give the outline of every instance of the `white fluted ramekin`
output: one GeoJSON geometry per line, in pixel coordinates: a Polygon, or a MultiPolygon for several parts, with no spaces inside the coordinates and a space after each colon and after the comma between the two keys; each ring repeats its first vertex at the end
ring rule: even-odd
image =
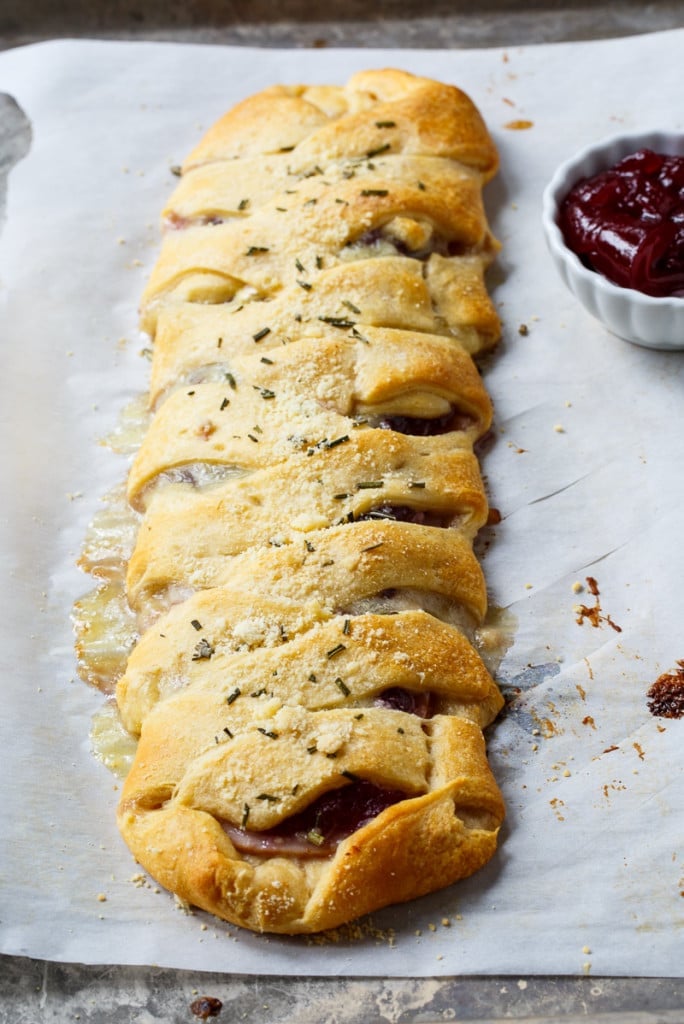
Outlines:
{"type": "Polygon", "coordinates": [[[684,133],[654,131],[614,136],[584,149],[558,168],[543,194],[542,221],[549,250],[562,279],[590,314],[602,322],[608,330],[622,338],[642,346],[667,350],[684,349],[684,297],[652,297],[631,289],[618,286],[601,275],[585,267],[575,253],[568,248],[558,225],[558,208],[565,196],[579,180],[610,168],[624,157],[643,148],[671,155],[684,155],[684,133]]]}

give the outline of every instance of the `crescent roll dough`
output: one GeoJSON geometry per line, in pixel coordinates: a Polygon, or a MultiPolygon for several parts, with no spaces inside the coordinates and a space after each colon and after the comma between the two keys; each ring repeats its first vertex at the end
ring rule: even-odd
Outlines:
{"type": "Polygon", "coordinates": [[[117,811],[121,833],[139,864],[180,897],[246,929],[294,934],[332,928],[388,904],[409,900],[473,874],[493,856],[505,808],[487,762],[483,732],[501,709],[503,699],[477,648],[487,609],[486,584],[472,545],[489,512],[474,445],[491,428],[492,406],[473,358],[497,342],[500,323],[485,286],[484,272],[499,248],[485,217],[481,188],[497,172],[498,156],[480,114],[462,90],[394,69],[356,73],[345,86],[274,86],[240,102],[213,126],[188,157],[162,215],[163,244],[141,301],[141,322],[154,344],[149,399],[150,423],[128,475],[130,553],[115,560],[108,534],[99,569],[96,545],[82,561],[126,596],[126,621],[134,622],[135,643],[115,687],[121,722],[139,744],[117,811]]]}

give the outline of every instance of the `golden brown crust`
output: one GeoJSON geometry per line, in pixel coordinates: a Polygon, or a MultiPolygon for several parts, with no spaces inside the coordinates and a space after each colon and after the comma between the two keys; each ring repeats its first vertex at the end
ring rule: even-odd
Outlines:
{"type": "Polygon", "coordinates": [[[142,299],[141,321],[154,340],[149,429],[131,467],[126,494],[137,515],[137,537],[126,569],[125,596],[141,634],[115,690],[123,725],[140,740],[117,813],[121,832],[141,865],[183,899],[253,930],[295,934],[335,927],[378,907],[415,898],[473,873],[494,854],[504,809],[486,758],[483,730],[502,708],[502,696],[474,645],[488,606],[485,581],[471,545],[489,510],[473,445],[491,426],[492,406],[472,357],[496,344],[501,326],[483,280],[497,247],[485,217],[481,187],[497,170],[498,156],[477,108],[461,90],[394,69],[358,73],[344,87],[275,86],[239,103],[213,126],[184,163],[182,179],[164,209],[164,243],[142,299]],[[324,816],[345,804],[340,824],[324,816]]]}
{"type": "Polygon", "coordinates": [[[151,404],[156,405],[168,389],[180,382],[193,382],[194,375],[236,357],[252,355],[258,343],[259,358],[270,357],[270,350],[294,343],[303,338],[322,338],[325,324],[351,322],[346,331],[364,334],[369,326],[448,336],[471,355],[495,344],[499,337],[500,323],[486,291],[483,279],[484,266],[480,257],[463,257],[456,263],[433,255],[426,264],[401,256],[388,256],[342,264],[321,272],[315,289],[303,289],[299,283],[284,289],[267,303],[249,302],[240,305],[226,304],[170,303],[160,309],[156,330],[150,391],[151,404]],[[433,282],[428,290],[426,277],[433,282]]]}
{"type": "Polygon", "coordinates": [[[157,488],[148,502],[128,568],[127,587],[132,604],[137,604],[139,590],[153,590],[202,578],[207,586],[215,571],[208,564],[218,565],[254,547],[314,544],[311,534],[333,526],[357,522],[365,518],[392,518],[392,514],[412,514],[418,522],[455,529],[471,539],[487,520],[488,508],[475,456],[468,449],[447,450],[437,461],[424,452],[421,440],[385,431],[353,432],[334,446],[316,448],[309,457],[291,459],[214,485],[198,493],[180,484],[157,488]],[[291,485],[283,492],[283,479],[291,485]]]}
{"type": "Polygon", "coordinates": [[[406,152],[454,159],[481,172],[486,180],[494,174],[498,166],[498,155],[480,115],[470,98],[458,88],[391,69],[358,73],[349,80],[346,89],[327,89],[325,94],[302,86],[274,86],[239,103],[212,127],[184,164],[184,170],[209,162],[288,152],[293,167],[303,174],[323,161],[369,158],[388,145],[392,152],[406,152]]]}
{"type": "Polygon", "coordinates": [[[349,336],[344,326],[338,336],[301,340],[297,345],[270,351],[265,363],[261,355],[231,358],[216,380],[211,379],[174,391],[158,411],[132,466],[128,484],[128,499],[136,506],[143,502],[142,492],[159,474],[201,463],[251,471],[299,456],[309,458],[309,451],[353,432],[382,427],[381,419],[396,416],[435,420],[453,413],[458,419],[445,425],[444,432],[422,438],[424,451],[445,451],[457,444],[470,444],[485,433],[491,422],[491,403],[473,362],[463,350],[444,337],[378,328],[365,328],[363,338],[349,336]]]}
{"type": "MultiPolygon", "coordinates": [[[[221,220],[208,234],[203,224],[191,224],[183,230],[168,231],[142,300],[143,310],[152,317],[157,304],[175,296],[203,301],[225,301],[247,287],[264,300],[302,279],[313,289],[320,271],[357,257],[367,258],[379,252],[389,254],[439,252],[446,256],[478,255],[486,267],[497,246],[487,227],[481,200],[481,183],[475,175],[443,175],[430,188],[419,182],[375,174],[371,187],[354,178],[331,183],[317,177],[303,181],[292,196],[277,195],[261,204],[250,217],[221,220]],[[303,278],[299,266],[306,268],[307,276],[303,278]]],[[[155,321],[146,319],[145,326],[155,321]]]]}
{"type": "MultiPolygon", "coordinates": [[[[124,724],[132,733],[139,734],[144,720],[154,705],[181,691],[191,691],[195,708],[214,699],[224,711],[227,698],[236,692],[259,696],[231,708],[232,723],[247,704],[255,715],[259,706],[276,700],[282,705],[299,705],[312,709],[363,706],[389,688],[400,687],[419,694],[431,694],[441,714],[455,714],[476,722],[483,728],[492,722],[501,705],[501,696],[477,653],[463,633],[420,610],[400,612],[392,616],[370,613],[350,617],[334,615],[310,621],[299,618],[299,631],[279,642],[250,648],[241,636],[241,646],[233,647],[225,624],[202,615],[201,630],[167,616],[142,638],[117,688],[117,701],[124,724]],[[326,656],[330,650],[338,650],[333,659],[326,656]],[[319,666],[312,679],[311,664],[319,666]]],[[[222,595],[233,610],[241,595],[232,592],[222,595]]],[[[184,713],[194,721],[197,711],[184,713]]]]}
{"type": "Polygon", "coordinates": [[[503,810],[501,798],[488,767],[480,728],[456,717],[436,718],[423,728],[399,711],[369,712],[360,721],[349,714],[321,720],[291,709],[267,722],[275,740],[254,728],[224,742],[192,743],[187,732],[171,749],[165,741],[169,733],[163,723],[157,738],[154,714],[148,718],[150,742],[145,725],[136,764],[125,784],[118,820],[135,855],[144,863],[154,863],[154,875],[184,898],[235,923],[259,930],[296,933],[333,927],[372,909],[413,898],[473,873],[493,854],[503,810]],[[399,788],[408,795],[341,843],[330,861],[273,856],[251,862],[239,855],[220,822],[241,825],[248,809],[265,828],[298,808],[300,791],[323,792],[345,783],[344,771],[399,788]],[[308,752],[322,736],[329,748],[308,752]],[[441,766],[441,774],[432,777],[429,769],[433,762],[441,766]],[[265,793],[278,799],[258,800],[265,793]],[[289,767],[283,776],[282,756],[289,767]]]}

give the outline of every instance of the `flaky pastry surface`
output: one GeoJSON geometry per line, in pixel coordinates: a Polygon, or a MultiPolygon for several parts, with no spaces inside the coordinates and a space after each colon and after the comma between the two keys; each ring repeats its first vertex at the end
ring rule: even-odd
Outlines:
{"type": "MultiPolygon", "coordinates": [[[[136,533],[129,553],[102,562],[101,577],[118,575],[137,637],[120,678],[112,679],[122,724],[139,742],[117,814],[122,835],[140,864],[179,897],[247,929],[295,934],[332,928],[388,904],[409,900],[472,874],[493,857],[505,808],[486,758],[484,734],[504,702],[476,646],[487,609],[486,583],[472,545],[489,512],[474,446],[490,429],[493,409],[473,357],[496,345],[500,325],[483,277],[498,248],[483,210],[482,187],[497,171],[498,156],[478,110],[461,89],[387,68],[355,74],[345,86],[274,86],[240,102],[213,126],[190,154],[162,213],[163,244],[142,298],[141,321],[154,343],[149,399],[151,423],[131,465],[126,492],[136,533]]],[[[90,553],[87,568],[98,574],[97,558],[90,553]]]]}

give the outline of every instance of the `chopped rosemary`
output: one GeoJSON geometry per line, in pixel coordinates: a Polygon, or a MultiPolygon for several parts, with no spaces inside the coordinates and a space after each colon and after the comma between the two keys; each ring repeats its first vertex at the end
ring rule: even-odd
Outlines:
{"type": "Polygon", "coordinates": [[[250,812],[250,808],[249,804],[245,803],[244,806],[243,813],[241,821],[241,829],[245,829],[248,821],[250,812]]]}
{"type": "Polygon", "coordinates": [[[251,256],[266,253],[270,251],[268,247],[256,246],[250,246],[244,255],[251,256]]]}
{"type": "Polygon", "coordinates": [[[225,397],[224,397],[220,406],[220,411],[223,411],[230,403],[229,399],[225,397]]]}
{"type": "Polygon", "coordinates": [[[261,362],[268,365],[273,365],[273,360],[272,360],[265,356],[260,357],[260,362],[261,362]]]}
{"type": "Polygon", "coordinates": [[[217,347],[220,348],[222,347],[223,342],[223,338],[221,337],[220,336],[217,340],[217,347]]]}
{"type": "Polygon", "coordinates": [[[389,190],[385,189],[363,189],[361,192],[361,196],[365,197],[376,196],[386,196],[389,194],[389,190]]]}
{"type": "Polygon", "coordinates": [[[335,678],[335,684],[345,697],[349,695],[351,691],[341,678],[335,678]]]}
{"type": "Polygon", "coordinates": [[[419,190],[423,191],[427,190],[425,184],[421,181],[417,181],[417,186],[419,190]]]}
{"type": "Polygon", "coordinates": [[[370,344],[369,340],[358,331],[356,327],[353,327],[351,333],[354,338],[366,344],[370,344]]]}
{"type": "Polygon", "coordinates": [[[326,443],[326,448],[331,449],[345,442],[349,441],[349,435],[343,435],[326,443]]]}
{"type": "Polygon", "coordinates": [[[312,829],[307,833],[306,837],[307,841],[316,846],[321,846],[325,841],[324,836],[316,829],[312,829]]]}
{"type": "Polygon", "coordinates": [[[386,152],[391,149],[390,143],[387,143],[370,151],[366,155],[367,159],[371,159],[374,157],[386,152]]]}
{"type": "Polygon", "coordinates": [[[316,673],[311,672],[308,677],[309,681],[313,682],[317,682],[317,678],[315,674],[316,673]]]}
{"type": "Polygon", "coordinates": [[[317,199],[316,197],[312,197],[304,202],[302,206],[312,206],[316,204],[317,203],[317,199]]]}
{"type": "Polygon", "coordinates": [[[234,734],[232,733],[228,727],[223,727],[223,731],[229,739],[230,738],[234,738],[234,734]]]}
{"type": "Polygon", "coordinates": [[[361,548],[362,552],[369,552],[374,550],[378,548],[383,545],[383,541],[381,541],[377,543],[369,546],[362,549],[361,548]]]}
{"type": "Polygon", "coordinates": [[[329,752],[324,756],[329,759],[335,759],[339,756],[337,752],[329,752]]]}
{"type": "Polygon", "coordinates": [[[350,631],[351,622],[349,618],[345,618],[342,630],[343,635],[349,635],[350,631]]]}
{"type": "Polygon", "coordinates": [[[229,706],[241,695],[241,691],[239,687],[237,687],[227,696],[226,701],[229,706]]]}
{"type": "Polygon", "coordinates": [[[377,480],[375,481],[363,481],[356,484],[357,490],[370,489],[376,489],[381,488],[385,485],[383,480],[377,480]]]}
{"type": "Polygon", "coordinates": [[[239,201],[237,209],[240,211],[245,210],[249,205],[250,201],[249,198],[244,198],[239,201]]]}
{"type": "Polygon", "coordinates": [[[255,443],[259,443],[259,440],[253,434],[249,433],[248,432],[247,437],[255,443]]]}
{"type": "Polygon", "coordinates": [[[225,378],[232,390],[236,390],[236,382],[235,378],[231,372],[227,371],[225,374],[225,378]]]}
{"type": "Polygon", "coordinates": [[[313,754],[317,752],[317,746],[314,742],[314,744],[306,748],[308,754],[312,755],[313,754]]]}
{"type": "Polygon", "coordinates": [[[262,793],[256,796],[256,800],[266,801],[272,803],[279,802],[281,798],[277,796],[270,794],[266,793],[262,793]]]}
{"type": "Polygon", "coordinates": [[[403,735],[404,735],[405,731],[403,728],[399,727],[397,729],[397,733],[403,735]]]}
{"type": "Polygon", "coordinates": [[[318,255],[315,257],[315,261],[317,269],[321,269],[323,266],[323,258],[318,255]]]}
{"type": "Polygon", "coordinates": [[[313,286],[311,283],[301,280],[297,279],[296,284],[305,290],[311,290],[313,286]]]}
{"type": "Polygon", "coordinates": [[[313,544],[307,539],[306,541],[305,539],[305,545],[308,552],[315,552],[315,548],[313,544]]]}
{"type": "Polygon", "coordinates": [[[359,315],[361,314],[361,310],[357,307],[351,302],[347,300],[342,300],[342,304],[353,313],[359,315]]]}
{"type": "Polygon", "coordinates": [[[191,620],[191,624],[196,631],[201,631],[203,627],[202,628],[202,624],[196,619],[192,619],[194,620],[191,620]]]}
{"type": "Polygon", "coordinates": [[[267,693],[266,687],[263,687],[250,693],[251,698],[257,698],[267,693]]]}
{"type": "Polygon", "coordinates": [[[425,481],[413,481],[408,484],[411,489],[425,489],[426,485],[425,481]]]}
{"type": "Polygon", "coordinates": [[[355,326],[355,322],[342,317],[326,316],[319,316],[318,320],[334,327],[343,328],[351,328],[355,326]]]}
{"type": "Polygon", "coordinates": [[[364,718],[364,713],[362,712],[358,714],[357,714],[354,716],[355,720],[360,720],[364,718]]]}
{"type": "Polygon", "coordinates": [[[277,739],[279,734],[275,732],[267,730],[262,727],[257,727],[257,731],[258,731],[265,736],[273,740],[277,739]]]}
{"type": "Polygon", "coordinates": [[[326,656],[329,660],[346,649],[346,645],[340,643],[327,652],[326,656]]]}
{"type": "Polygon", "coordinates": [[[275,398],[275,392],[268,388],[256,385],[252,387],[260,393],[262,398],[267,399],[271,399],[275,398]]]}
{"type": "Polygon", "coordinates": [[[258,342],[271,333],[271,327],[265,327],[257,331],[253,336],[253,341],[258,342]]]}
{"type": "Polygon", "coordinates": [[[306,273],[306,269],[305,268],[299,259],[297,259],[299,258],[295,259],[295,265],[297,269],[300,273],[306,273]]]}
{"type": "Polygon", "coordinates": [[[396,127],[396,121],[386,120],[388,121],[379,121],[375,122],[376,127],[381,128],[389,128],[396,127]]]}
{"type": "Polygon", "coordinates": [[[180,165],[171,165],[170,170],[171,174],[177,177],[182,177],[182,169],[180,165]]]}
{"type": "Polygon", "coordinates": [[[342,770],[340,774],[351,781],[356,782],[360,780],[360,777],[354,773],[348,770],[342,770]]]}
{"type": "Polygon", "coordinates": [[[192,656],[192,660],[195,661],[211,658],[214,653],[215,649],[206,638],[202,638],[196,646],[192,656]]]}
{"type": "Polygon", "coordinates": [[[333,500],[344,500],[348,498],[350,494],[346,493],[339,493],[334,495],[333,496],[333,500]]]}

